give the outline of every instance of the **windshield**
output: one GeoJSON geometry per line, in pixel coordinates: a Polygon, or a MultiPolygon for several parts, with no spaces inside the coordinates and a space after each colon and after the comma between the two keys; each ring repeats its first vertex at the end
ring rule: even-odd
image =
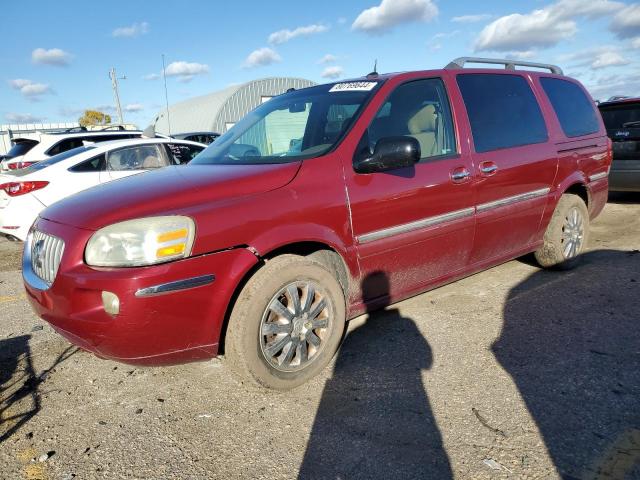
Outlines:
{"type": "Polygon", "coordinates": [[[36,141],[20,141],[14,145],[7,153],[5,156],[8,158],[11,158],[23,155],[33,148],[38,142],[36,141]]]}
{"type": "Polygon", "coordinates": [[[193,160],[189,165],[200,164],[262,164],[285,163],[320,156],[332,149],[341,139],[349,127],[358,116],[365,103],[381,82],[342,82],[342,83],[323,85],[290,92],[271,99],[248,114],[232,128],[213,143],[193,160]]]}
{"type": "Polygon", "coordinates": [[[95,146],[83,146],[72,149],[51,157],[47,159],[33,164],[25,168],[11,173],[15,176],[23,176],[43,169],[73,156],[90,150],[96,148],[95,146]]]}
{"type": "Polygon", "coordinates": [[[640,103],[630,103],[607,107],[602,107],[601,112],[606,128],[610,130],[614,129],[618,129],[626,127],[636,127],[640,126],[640,103]],[[631,122],[639,122],[636,124],[631,122]]]}

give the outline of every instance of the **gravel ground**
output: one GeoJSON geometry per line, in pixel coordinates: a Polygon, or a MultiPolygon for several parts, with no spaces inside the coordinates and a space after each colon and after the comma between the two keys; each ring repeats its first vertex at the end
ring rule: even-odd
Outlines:
{"type": "Polygon", "coordinates": [[[329,369],[312,382],[284,395],[242,384],[226,368],[224,359],[167,368],[138,368],[98,359],[69,345],[31,312],[23,293],[19,268],[21,246],[0,239],[0,479],[179,479],[302,478],[347,479],[357,478],[486,479],[492,478],[579,479],[640,478],[640,195],[615,196],[592,226],[591,248],[580,267],[570,272],[542,272],[527,258],[516,260],[352,321],[345,344],[329,369]]]}

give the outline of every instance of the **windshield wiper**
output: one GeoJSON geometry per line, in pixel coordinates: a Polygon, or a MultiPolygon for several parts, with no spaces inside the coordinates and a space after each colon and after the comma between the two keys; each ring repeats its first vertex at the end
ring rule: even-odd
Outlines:
{"type": "Polygon", "coordinates": [[[622,126],[624,128],[633,126],[637,126],[640,125],[640,120],[636,121],[632,121],[623,123],[622,126]]]}

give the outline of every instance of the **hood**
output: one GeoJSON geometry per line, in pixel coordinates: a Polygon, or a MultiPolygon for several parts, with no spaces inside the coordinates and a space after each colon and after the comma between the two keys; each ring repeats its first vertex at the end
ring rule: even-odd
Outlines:
{"type": "Polygon", "coordinates": [[[43,211],[40,216],[50,221],[90,230],[96,230],[118,222],[141,217],[177,214],[192,215],[215,202],[221,202],[274,190],[287,184],[294,178],[300,166],[300,162],[270,165],[190,165],[169,167],[129,177],[86,190],[55,203],[43,211]]]}

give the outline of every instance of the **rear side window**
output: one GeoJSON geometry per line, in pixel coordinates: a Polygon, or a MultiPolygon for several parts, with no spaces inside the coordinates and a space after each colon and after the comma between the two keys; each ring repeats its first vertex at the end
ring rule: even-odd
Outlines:
{"type": "Polygon", "coordinates": [[[600,112],[606,127],[606,128],[611,130],[629,128],[640,128],[640,102],[637,103],[626,103],[608,106],[600,106],[600,112]]]}
{"type": "Polygon", "coordinates": [[[58,143],[51,148],[46,152],[48,155],[52,156],[83,146],[83,138],[69,138],[58,143]]]}
{"type": "Polygon", "coordinates": [[[519,75],[491,74],[461,74],[456,77],[468,114],[476,152],[483,152],[512,147],[547,142],[548,134],[542,113],[535,97],[527,81],[519,75]]]}
{"type": "Polygon", "coordinates": [[[199,146],[182,144],[174,143],[165,144],[172,159],[174,164],[179,165],[189,163],[195,156],[201,152],[205,148],[199,146]]]}
{"type": "Polygon", "coordinates": [[[71,172],[99,172],[105,169],[106,162],[106,158],[105,154],[101,154],[91,159],[85,161],[75,166],[68,169],[71,172]]]}
{"type": "Polygon", "coordinates": [[[586,135],[598,132],[600,127],[596,115],[594,103],[588,98],[580,87],[574,83],[565,80],[553,78],[544,77],[540,79],[543,88],[551,103],[561,125],[563,131],[567,137],[574,137],[586,135]]]}

